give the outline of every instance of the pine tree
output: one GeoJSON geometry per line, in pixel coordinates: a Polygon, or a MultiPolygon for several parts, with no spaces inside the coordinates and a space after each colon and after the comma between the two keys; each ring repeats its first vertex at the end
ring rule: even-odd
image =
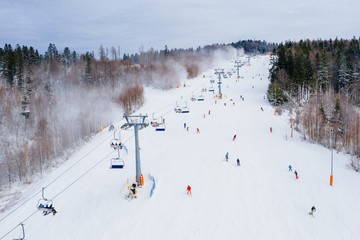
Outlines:
{"type": "Polygon", "coordinates": [[[85,76],[86,82],[91,84],[93,83],[92,72],[92,65],[94,58],[93,54],[92,54],[88,52],[86,52],[85,57],[85,76]]]}
{"type": "Polygon", "coordinates": [[[271,104],[275,105],[275,106],[283,104],[283,103],[287,102],[287,99],[279,83],[275,82],[274,83],[270,83],[267,93],[267,98],[271,104]]]}
{"type": "Polygon", "coordinates": [[[4,49],[3,68],[2,74],[6,81],[10,86],[10,87],[14,87],[15,83],[16,63],[15,53],[14,52],[11,45],[9,44],[5,44],[4,49]]]}
{"type": "Polygon", "coordinates": [[[15,73],[17,84],[18,89],[22,94],[24,91],[24,58],[22,50],[20,46],[18,45],[17,44],[15,51],[15,73]]]}

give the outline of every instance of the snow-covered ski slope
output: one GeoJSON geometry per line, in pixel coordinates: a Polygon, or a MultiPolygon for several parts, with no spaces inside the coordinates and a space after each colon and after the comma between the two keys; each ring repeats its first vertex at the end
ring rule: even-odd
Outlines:
{"type": "MultiPolygon", "coordinates": [[[[106,128],[83,147],[65,164],[40,181],[32,185],[25,191],[19,203],[23,202],[37,192],[38,194],[0,222],[0,238],[7,234],[2,240],[22,237],[20,222],[25,224],[26,239],[44,240],[87,239],[169,240],[200,239],[262,239],[266,240],[311,239],[341,240],[360,239],[360,175],[350,169],[348,156],[334,152],[334,186],[329,185],[331,150],[303,141],[300,134],[295,132],[294,137],[290,137],[289,115],[274,115],[274,110],[264,98],[268,84],[269,56],[251,57],[250,65],[243,66],[240,70],[241,79],[237,82],[235,74],[229,78],[222,79],[222,90],[224,98],[215,102],[214,95],[209,92],[203,92],[204,101],[191,101],[190,97],[200,95],[201,89],[210,87],[210,75],[215,81],[214,69],[195,79],[183,81],[187,86],[167,91],[145,89],[146,104],[136,113],[148,114],[148,120],[152,121],[152,115],[165,118],[166,132],[156,132],[151,126],[139,131],[141,166],[145,179],[145,185],[140,191],[138,199],[128,201],[124,199],[128,178],[130,184],[135,175],[135,156],[133,130],[121,130],[121,138],[129,150],[128,155],[121,155],[125,160],[125,169],[109,169],[110,158],[118,155],[109,146],[113,133],[106,128]],[[41,212],[36,212],[36,205],[41,195],[41,186],[46,186],[45,197],[52,199],[58,215],[42,216],[41,212]],[[191,111],[187,114],[174,113],[175,104],[182,107],[186,102],[191,111]],[[149,173],[156,178],[156,186],[153,197],[148,196],[153,183],[148,178],[149,173]],[[294,173],[288,171],[289,163],[299,174],[299,179],[295,179],[294,173]],[[192,185],[192,198],[186,194],[187,184],[192,185]],[[312,217],[308,213],[314,204],[318,211],[312,217]],[[225,161],[225,152],[229,152],[229,162],[225,161]],[[241,163],[241,167],[235,166],[238,157],[241,163]],[[189,126],[189,130],[184,129],[184,122],[189,126]],[[231,141],[236,133],[237,139],[231,141]],[[200,133],[195,132],[199,127],[200,133]]],[[[223,61],[218,67],[229,71],[234,65],[234,61],[223,61]]],[[[115,125],[118,129],[125,121],[121,120],[115,125]]],[[[0,219],[9,214],[10,210],[0,215],[0,219]]]]}

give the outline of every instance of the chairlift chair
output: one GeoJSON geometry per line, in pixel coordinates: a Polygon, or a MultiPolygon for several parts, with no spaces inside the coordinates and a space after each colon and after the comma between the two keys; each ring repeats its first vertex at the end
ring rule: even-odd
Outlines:
{"type": "Polygon", "coordinates": [[[199,96],[198,95],[197,101],[204,101],[204,98],[202,94],[199,96]]]}
{"type": "Polygon", "coordinates": [[[177,113],[181,113],[181,107],[179,106],[178,105],[176,101],[176,107],[175,105],[174,111],[177,113]]]}
{"type": "Polygon", "coordinates": [[[119,139],[112,139],[110,143],[110,146],[115,149],[121,149],[122,145],[121,140],[119,139]]]}
{"type": "Polygon", "coordinates": [[[116,158],[112,158],[111,160],[111,164],[110,168],[113,169],[122,169],[124,166],[124,160],[122,158],[118,157],[116,158]]]}
{"type": "Polygon", "coordinates": [[[41,199],[38,201],[37,208],[38,210],[42,211],[46,211],[50,210],[53,204],[53,201],[51,200],[45,199],[41,199]]]}
{"type": "Polygon", "coordinates": [[[121,138],[117,138],[116,135],[116,129],[114,132],[114,136],[110,143],[110,145],[113,149],[117,150],[115,149],[121,149],[122,147],[121,138]]]}
{"type": "Polygon", "coordinates": [[[152,120],[150,123],[152,127],[157,127],[161,124],[156,120],[152,120]]]}
{"type": "Polygon", "coordinates": [[[185,102],[185,106],[181,108],[181,113],[189,113],[190,111],[190,110],[187,106],[187,102],[185,102]]]}
{"type": "Polygon", "coordinates": [[[22,228],[22,237],[20,238],[12,239],[15,240],[25,240],[25,232],[24,225],[25,224],[21,223],[20,224],[22,228]]]}
{"type": "Polygon", "coordinates": [[[110,163],[110,168],[113,169],[122,169],[124,166],[124,161],[120,156],[120,151],[118,148],[118,157],[114,158],[111,158],[110,163]]]}
{"type": "Polygon", "coordinates": [[[45,198],[44,195],[44,189],[45,189],[43,186],[42,191],[42,198],[38,200],[37,207],[38,210],[45,211],[49,211],[49,208],[50,210],[53,204],[53,201],[45,198]]]}
{"type": "Polygon", "coordinates": [[[215,91],[214,87],[213,86],[209,87],[209,90],[207,91],[214,93],[215,91]]]}
{"type": "Polygon", "coordinates": [[[154,112],[152,115],[152,120],[150,121],[150,125],[153,127],[158,127],[159,126],[161,122],[160,122],[158,118],[157,120],[154,116],[154,112]]]}
{"type": "Polygon", "coordinates": [[[186,106],[181,108],[181,113],[189,113],[190,111],[190,109],[186,106]]]}
{"type": "Polygon", "coordinates": [[[155,131],[165,131],[166,127],[165,128],[165,124],[161,124],[155,128],[155,131]]]}
{"type": "Polygon", "coordinates": [[[161,120],[159,124],[157,124],[159,125],[155,127],[155,131],[165,131],[166,128],[164,119],[161,117],[161,120]]]}

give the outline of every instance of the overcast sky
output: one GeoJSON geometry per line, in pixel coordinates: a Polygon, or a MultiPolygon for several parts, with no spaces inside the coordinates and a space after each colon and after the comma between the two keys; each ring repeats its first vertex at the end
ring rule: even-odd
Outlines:
{"type": "Polygon", "coordinates": [[[184,48],[201,46],[214,43],[231,43],[239,40],[250,39],[264,40],[268,42],[283,42],[287,40],[311,39],[348,38],[360,37],[360,0],[186,0],[54,0],[0,0],[0,48],[6,43],[33,46],[42,53],[46,51],[49,43],[54,43],[61,52],[65,46],[80,53],[93,50],[97,55],[100,44],[106,47],[120,47],[122,53],[137,53],[141,47],[146,50],[152,47],[157,50],[164,49],[165,44],[170,48],[184,48]]]}

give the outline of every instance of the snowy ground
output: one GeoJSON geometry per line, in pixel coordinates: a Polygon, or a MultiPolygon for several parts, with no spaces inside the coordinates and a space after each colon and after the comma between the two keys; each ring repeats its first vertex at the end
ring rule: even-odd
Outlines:
{"type": "MultiPolygon", "coordinates": [[[[200,95],[201,89],[210,87],[210,75],[216,80],[213,70],[203,73],[207,76],[185,81],[186,86],[166,92],[152,89],[146,89],[146,105],[137,113],[148,114],[150,122],[153,114],[155,118],[162,116],[166,122],[166,132],[157,132],[150,126],[140,131],[141,166],[145,179],[145,185],[140,191],[138,199],[129,202],[124,199],[127,183],[131,183],[135,173],[135,156],[133,131],[121,131],[121,138],[129,150],[128,155],[122,154],[125,161],[125,168],[121,170],[109,169],[109,159],[118,155],[109,146],[113,133],[105,129],[71,157],[69,161],[45,178],[24,190],[18,204],[8,211],[0,214],[0,239],[20,238],[22,234],[20,224],[25,223],[26,239],[97,239],[129,239],[133,240],[168,239],[256,239],[276,240],[299,239],[360,239],[360,190],[360,175],[350,169],[347,155],[334,152],[334,186],[330,186],[329,181],[331,153],[329,149],[302,141],[299,132],[290,138],[289,115],[274,115],[274,111],[264,98],[268,83],[269,57],[252,57],[250,65],[243,66],[240,71],[243,77],[237,82],[235,76],[223,80],[222,91],[225,99],[215,101],[213,93],[204,92],[205,101],[191,101],[190,97],[200,95]],[[36,208],[42,186],[46,186],[45,197],[52,199],[58,215],[43,216],[36,208]],[[176,105],[182,106],[186,103],[190,110],[189,114],[179,114],[172,111],[176,105]],[[151,199],[149,194],[152,183],[148,177],[148,173],[156,178],[156,188],[151,199]],[[299,174],[300,178],[296,180],[294,174],[287,169],[290,163],[299,174]],[[189,183],[192,187],[192,197],[186,195],[186,187],[189,183]],[[314,218],[308,214],[313,204],[317,209],[314,218]],[[229,152],[230,162],[225,161],[225,153],[229,152]],[[241,167],[236,166],[237,157],[241,162],[241,167]],[[189,131],[183,128],[185,122],[189,127],[189,131]],[[237,135],[236,141],[232,141],[233,134],[237,135]],[[244,97],[244,101],[240,100],[240,95],[244,97]],[[195,132],[198,127],[201,133],[195,132]]],[[[234,66],[234,61],[228,61],[219,66],[227,72],[234,66]]],[[[115,126],[120,127],[125,121],[121,120],[115,126]]]]}

